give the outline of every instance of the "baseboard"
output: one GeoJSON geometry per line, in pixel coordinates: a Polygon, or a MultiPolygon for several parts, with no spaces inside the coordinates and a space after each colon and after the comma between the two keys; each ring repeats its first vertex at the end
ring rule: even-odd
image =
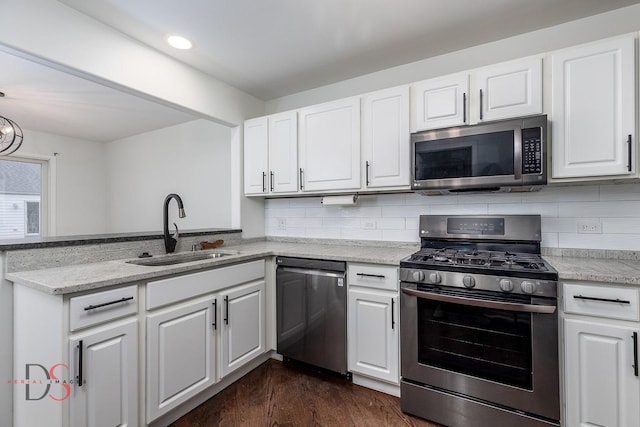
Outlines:
{"type": "Polygon", "coordinates": [[[379,391],[388,394],[398,397],[400,397],[400,386],[398,385],[379,380],[364,376],[359,375],[354,373],[352,379],[353,383],[361,386],[379,391]]]}

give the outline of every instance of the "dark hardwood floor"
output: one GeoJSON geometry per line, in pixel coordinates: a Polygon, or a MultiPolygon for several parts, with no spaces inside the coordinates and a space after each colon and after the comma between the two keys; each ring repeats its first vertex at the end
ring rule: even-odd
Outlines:
{"type": "Polygon", "coordinates": [[[399,399],[395,397],[359,386],[339,377],[294,364],[281,362],[271,359],[260,366],[235,383],[224,390],[171,425],[172,427],[239,426],[280,426],[284,427],[313,426],[406,426],[437,427],[439,426],[401,412],[399,399]]]}

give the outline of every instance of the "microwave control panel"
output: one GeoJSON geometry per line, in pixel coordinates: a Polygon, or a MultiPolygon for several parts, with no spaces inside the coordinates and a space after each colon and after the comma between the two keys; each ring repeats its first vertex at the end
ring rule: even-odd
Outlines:
{"type": "Polygon", "coordinates": [[[542,173],[542,150],[541,129],[539,128],[522,129],[522,139],[523,143],[522,148],[522,163],[523,161],[522,170],[523,174],[538,174],[542,173]]]}

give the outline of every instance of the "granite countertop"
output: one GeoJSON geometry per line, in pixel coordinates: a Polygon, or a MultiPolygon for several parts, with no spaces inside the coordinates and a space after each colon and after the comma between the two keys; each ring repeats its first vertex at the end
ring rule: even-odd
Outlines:
{"type": "MultiPolygon", "coordinates": [[[[145,266],[126,263],[127,259],[84,264],[29,271],[7,273],[6,279],[15,283],[26,286],[51,294],[58,295],[79,292],[132,282],[152,280],[164,276],[189,272],[241,262],[246,262],[271,256],[285,256],[393,265],[399,265],[400,260],[416,251],[418,247],[400,247],[376,246],[261,241],[220,247],[220,251],[235,251],[239,253],[215,259],[209,259],[165,266],[145,266]]],[[[204,253],[217,251],[197,251],[204,253]]]]}
{"type": "MultiPolygon", "coordinates": [[[[418,246],[410,245],[404,247],[380,246],[361,244],[333,244],[329,242],[305,242],[258,241],[254,242],[225,245],[219,251],[234,251],[234,254],[222,257],[165,266],[145,266],[126,263],[131,259],[117,260],[10,273],[6,275],[7,280],[51,294],[58,295],[84,291],[138,281],[147,281],[169,275],[193,272],[199,270],[274,256],[285,256],[369,263],[388,265],[399,265],[400,260],[416,251],[418,246]]],[[[560,280],[575,280],[617,284],[640,285],[640,260],[636,259],[579,257],[544,255],[545,259],[558,271],[560,280]]],[[[198,251],[205,253],[215,251],[198,251]]]]}
{"type": "Polygon", "coordinates": [[[591,281],[615,284],[619,284],[640,285],[640,261],[629,259],[583,258],[579,257],[549,256],[542,257],[553,266],[559,272],[559,280],[570,280],[591,281]]]}

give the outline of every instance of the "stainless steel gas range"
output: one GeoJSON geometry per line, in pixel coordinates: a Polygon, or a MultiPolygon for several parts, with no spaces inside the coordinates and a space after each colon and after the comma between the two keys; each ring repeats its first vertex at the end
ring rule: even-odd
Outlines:
{"type": "Polygon", "coordinates": [[[541,221],[538,215],[512,215],[508,216],[420,216],[421,249],[400,262],[401,293],[401,403],[403,411],[452,427],[487,427],[504,426],[535,427],[560,425],[558,351],[557,272],[540,257],[541,221]]]}

